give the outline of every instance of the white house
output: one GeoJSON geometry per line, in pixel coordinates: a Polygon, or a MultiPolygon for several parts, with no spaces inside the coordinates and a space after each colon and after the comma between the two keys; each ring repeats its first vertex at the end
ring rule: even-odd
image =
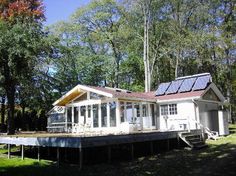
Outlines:
{"type": "Polygon", "coordinates": [[[78,85],[71,90],[55,102],[53,104],[54,108],[48,113],[48,132],[65,132],[77,134],[82,133],[115,134],[144,132],[152,130],[161,131],[178,131],[199,129],[204,128],[210,131],[215,131],[221,135],[228,135],[228,129],[227,112],[223,107],[225,100],[223,95],[212,81],[209,73],[201,74],[178,78],[172,82],[159,84],[157,91],[145,93],[141,92],[133,92],[121,89],[105,87],[96,87],[92,86],[78,85]]]}

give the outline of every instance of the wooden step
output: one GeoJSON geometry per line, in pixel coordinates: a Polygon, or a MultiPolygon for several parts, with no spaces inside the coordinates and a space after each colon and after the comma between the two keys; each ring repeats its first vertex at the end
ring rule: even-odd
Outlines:
{"type": "Polygon", "coordinates": [[[208,145],[204,143],[196,145],[195,146],[194,144],[193,149],[199,150],[197,149],[202,149],[208,147],[208,145]]]}
{"type": "Polygon", "coordinates": [[[187,140],[191,143],[202,141],[200,138],[195,138],[191,139],[189,139],[187,140]]]}
{"type": "Polygon", "coordinates": [[[193,140],[197,139],[200,140],[202,138],[198,135],[188,135],[190,136],[186,136],[185,139],[188,140],[193,140]]]}
{"type": "Polygon", "coordinates": [[[191,146],[192,149],[200,149],[208,146],[205,143],[202,139],[201,134],[192,133],[190,132],[185,132],[180,134],[180,138],[184,141],[190,146],[191,146]]]}

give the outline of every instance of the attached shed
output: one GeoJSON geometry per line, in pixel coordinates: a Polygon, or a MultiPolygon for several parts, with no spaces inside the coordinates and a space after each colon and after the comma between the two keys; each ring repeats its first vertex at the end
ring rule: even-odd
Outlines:
{"type": "Polygon", "coordinates": [[[212,131],[215,131],[219,133],[219,135],[225,135],[229,134],[227,117],[228,111],[224,109],[224,105],[226,100],[220,91],[212,81],[210,74],[206,73],[206,74],[195,75],[186,77],[182,77],[175,80],[170,83],[162,83],[165,85],[169,85],[165,87],[160,86],[156,93],[157,97],[157,102],[160,107],[160,130],[177,130],[198,129],[202,127],[205,127],[212,131]],[[174,87],[172,92],[169,90],[171,86],[177,82],[182,82],[179,86],[174,87]],[[160,89],[165,89],[163,93],[160,89]]]}

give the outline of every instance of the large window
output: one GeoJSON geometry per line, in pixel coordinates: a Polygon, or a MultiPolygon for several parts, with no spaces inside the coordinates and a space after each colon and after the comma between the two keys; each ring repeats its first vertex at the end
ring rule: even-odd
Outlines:
{"type": "Polygon", "coordinates": [[[93,110],[93,127],[96,127],[94,128],[98,127],[98,105],[96,104],[92,106],[93,110]]]}
{"type": "Polygon", "coordinates": [[[125,120],[125,106],[124,102],[120,102],[120,118],[121,122],[124,122],[125,120]]]}
{"type": "Polygon", "coordinates": [[[132,122],[133,120],[132,121],[133,117],[133,113],[132,104],[131,102],[127,102],[126,105],[126,114],[127,120],[128,122],[132,122]]]}
{"type": "Polygon", "coordinates": [[[102,103],[101,106],[101,115],[102,123],[102,127],[107,127],[107,103],[102,103]]]}
{"type": "Polygon", "coordinates": [[[109,103],[110,109],[110,125],[111,127],[115,127],[116,125],[116,102],[111,102],[109,103]]]}
{"type": "Polygon", "coordinates": [[[150,105],[151,109],[151,113],[152,121],[152,126],[155,126],[155,113],[154,104],[152,104],[150,105]]]}
{"type": "Polygon", "coordinates": [[[143,112],[142,116],[144,117],[147,117],[148,115],[148,105],[147,104],[143,104],[142,106],[143,110],[142,108],[143,112]]]}
{"type": "Polygon", "coordinates": [[[85,124],[86,122],[86,115],[85,117],[86,107],[85,106],[81,106],[80,109],[80,117],[79,122],[80,120],[81,124],[85,124]]]}
{"type": "Polygon", "coordinates": [[[78,123],[78,112],[76,107],[74,107],[74,123],[78,123]]]}
{"type": "Polygon", "coordinates": [[[170,104],[166,105],[162,105],[160,106],[161,108],[161,115],[176,115],[177,113],[177,104],[170,104]]]}

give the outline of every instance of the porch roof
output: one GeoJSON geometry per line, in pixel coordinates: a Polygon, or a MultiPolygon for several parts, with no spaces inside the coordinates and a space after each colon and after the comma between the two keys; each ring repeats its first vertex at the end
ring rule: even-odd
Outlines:
{"type": "Polygon", "coordinates": [[[52,104],[55,106],[64,106],[74,99],[80,95],[85,92],[92,92],[108,97],[112,98],[116,98],[130,100],[142,100],[155,102],[156,100],[155,92],[146,92],[148,93],[140,92],[133,92],[125,90],[118,89],[105,87],[101,87],[82,85],[78,85],[75,87],[59,99],[52,104]]]}
{"type": "Polygon", "coordinates": [[[139,92],[123,91],[116,91],[120,89],[115,90],[117,89],[114,88],[100,87],[91,86],[87,86],[89,87],[96,90],[100,91],[105,92],[112,95],[113,98],[128,99],[130,98],[139,99],[154,101],[157,99],[155,95],[155,91],[145,92],[139,92]]]}

